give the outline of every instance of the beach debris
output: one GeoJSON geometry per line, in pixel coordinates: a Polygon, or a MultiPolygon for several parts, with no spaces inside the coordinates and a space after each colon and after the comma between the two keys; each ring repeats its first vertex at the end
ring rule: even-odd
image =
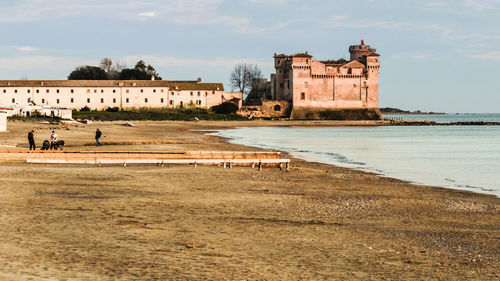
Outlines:
{"type": "Polygon", "coordinates": [[[82,124],[92,124],[93,122],[91,120],[87,119],[82,119],[84,120],[78,119],[77,118],[77,122],[81,123],[82,124]]]}
{"type": "Polygon", "coordinates": [[[128,123],[123,124],[123,126],[133,127],[137,126],[136,125],[130,122],[126,122],[128,123]]]}

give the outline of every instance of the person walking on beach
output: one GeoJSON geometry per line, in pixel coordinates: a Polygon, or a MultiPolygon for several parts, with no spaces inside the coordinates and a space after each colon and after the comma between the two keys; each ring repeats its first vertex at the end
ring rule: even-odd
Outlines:
{"type": "Polygon", "coordinates": [[[28,134],[28,140],[30,145],[30,149],[28,150],[36,150],[36,148],[34,138],[34,130],[31,130],[28,134]]]}
{"type": "Polygon", "coordinates": [[[100,144],[100,139],[102,135],[102,133],[98,128],[96,131],[95,138],[96,142],[96,146],[102,146],[101,142],[100,144]]]}
{"type": "Polygon", "coordinates": [[[56,131],[52,131],[52,133],[50,137],[51,142],[50,146],[50,150],[55,149],[56,149],[56,144],[58,140],[58,135],[54,132],[56,131]]]}

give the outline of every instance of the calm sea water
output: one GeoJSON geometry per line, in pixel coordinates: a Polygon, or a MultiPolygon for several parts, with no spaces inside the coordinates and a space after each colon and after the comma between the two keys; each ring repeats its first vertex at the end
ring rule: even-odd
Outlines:
{"type": "MultiPolygon", "coordinates": [[[[268,149],[288,151],[293,155],[307,160],[376,172],[382,175],[410,181],[415,183],[481,192],[500,196],[500,126],[449,126],[401,127],[272,127],[242,128],[220,131],[216,135],[230,138],[235,143],[268,149]]],[[[500,121],[500,114],[490,114],[489,119],[479,121],[500,121]]],[[[458,122],[449,116],[449,121],[442,122],[458,122]]],[[[459,121],[478,121],[465,119],[459,121]]]]}

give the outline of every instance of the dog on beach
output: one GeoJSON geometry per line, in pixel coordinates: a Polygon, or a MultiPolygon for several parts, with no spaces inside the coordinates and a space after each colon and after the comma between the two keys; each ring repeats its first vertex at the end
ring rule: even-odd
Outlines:
{"type": "MultiPolygon", "coordinates": [[[[59,150],[57,149],[63,150],[65,143],[65,141],[64,140],[60,140],[56,142],[53,147],[55,150],[59,150]]],[[[49,141],[48,140],[44,140],[41,150],[49,150],[51,146],[49,141]]]]}
{"type": "Polygon", "coordinates": [[[44,140],[42,146],[41,150],[49,150],[50,146],[50,142],[48,140],[44,140]]]}

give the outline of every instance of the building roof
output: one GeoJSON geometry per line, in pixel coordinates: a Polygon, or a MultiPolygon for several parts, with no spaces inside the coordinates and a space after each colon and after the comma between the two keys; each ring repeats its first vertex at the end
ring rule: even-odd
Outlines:
{"type": "Polygon", "coordinates": [[[371,56],[381,56],[379,54],[374,52],[371,52],[366,54],[363,56],[368,56],[366,57],[371,56]]]}
{"type": "Polygon", "coordinates": [[[167,87],[169,81],[163,80],[0,80],[0,87],[167,87]]]}
{"type": "Polygon", "coordinates": [[[168,83],[168,87],[172,90],[180,90],[178,91],[187,90],[195,90],[214,91],[224,91],[224,87],[222,83],[196,83],[198,82],[190,83],[184,83],[170,82],[172,83],[168,83]]]}
{"type": "Polygon", "coordinates": [[[358,61],[356,60],[354,60],[344,65],[343,66],[343,67],[358,68],[363,68],[366,66],[364,65],[358,61]]]}
{"type": "Polygon", "coordinates": [[[297,53],[292,55],[292,57],[299,57],[312,58],[311,54],[310,56],[307,52],[305,53],[297,53]]]}
{"type": "Polygon", "coordinates": [[[322,63],[328,65],[345,65],[348,61],[342,58],[338,60],[333,60],[319,61],[322,63]]]}
{"type": "Polygon", "coordinates": [[[101,88],[110,87],[168,87],[174,89],[177,87],[180,90],[224,90],[223,83],[200,83],[196,81],[179,81],[157,80],[0,80],[0,87],[79,87],[103,87],[101,88]]]}

